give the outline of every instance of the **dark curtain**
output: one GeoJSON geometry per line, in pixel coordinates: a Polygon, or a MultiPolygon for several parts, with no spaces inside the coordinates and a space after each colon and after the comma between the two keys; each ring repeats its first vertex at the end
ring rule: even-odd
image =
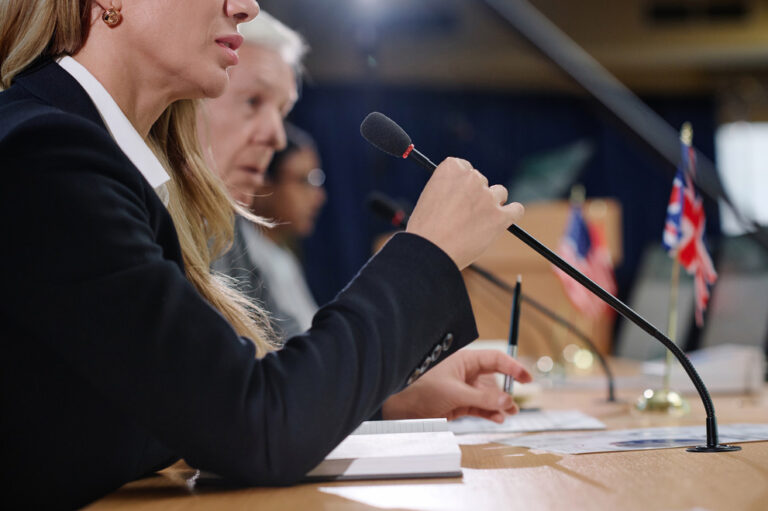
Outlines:
{"type": "MultiPolygon", "coordinates": [[[[644,248],[651,243],[659,244],[674,170],[655,156],[586,97],[466,91],[322,85],[304,87],[303,96],[290,119],[316,137],[327,176],[328,202],[320,217],[316,232],[303,245],[306,272],[310,285],[320,304],[332,298],[353,276],[370,255],[373,237],[391,228],[367,211],[364,198],[375,189],[414,205],[428,176],[412,163],[399,161],[370,147],[359,135],[359,122],[372,110],[382,111],[406,129],[419,149],[437,162],[449,155],[465,157],[486,175],[491,183],[509,183],[523,158],[587,138],[596,150],[578,177],[590,197],[615,197],[623,207],[623,260],[616,272],[621,298],[627,297],[644,248]]],[[[713,159],[716,122],[714,99],[708,97],[646,98],[647,103],[676,128],[686,121],[693,123],[696,147],[713,159]]],[[[714,237],[720,233],[716,204],[709,202],[707,234],[714,237]]]]}

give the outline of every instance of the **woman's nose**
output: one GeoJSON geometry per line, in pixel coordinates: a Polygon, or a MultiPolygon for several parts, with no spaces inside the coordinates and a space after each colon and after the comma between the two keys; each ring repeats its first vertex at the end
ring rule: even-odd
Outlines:
{"type": "Polygon", "coordinates": [[[259,3],[255,0],[226,0],[226,15],[235,19],[237,23],[241,23],[249,21],[255,18],[259,14],[260,10],[259,3]]]}

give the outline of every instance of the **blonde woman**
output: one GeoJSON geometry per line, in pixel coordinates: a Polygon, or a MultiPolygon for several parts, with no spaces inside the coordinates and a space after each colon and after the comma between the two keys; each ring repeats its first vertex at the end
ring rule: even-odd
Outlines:
{"type": "MultiPolygon", "coordinates": [[[[258,15],[257,3],[247,0],[1,0],[0,9],[0,133],[0,165],[5,179],[0,190],[0,220],[6,243],[0,259],[2,275],[0,350],[2,466],[0,482],[4,503],[29,507],[76,508],[139,476],[180,459],[246,484],[287,484],[297,481],[389,396],[477,335],[459,270],[476,258],[502,230],[522,216],[521,205],[502,206],[507,190],[488,182],[464,160],[443,161],[418,201],[408,232],[397,236],[370,261],[335,301],[319,311],[309,332],[275,353],[260,327],[259,314],[209,275],[211,255],[228,244],[235,207],[205,167],[196,143],[194,99],[220,95],[228,83],[227,68],[238,63],[238,24],[258,15]]],[[[525,378],[524,369],[509,363],[495,369],[525,378]]]]}

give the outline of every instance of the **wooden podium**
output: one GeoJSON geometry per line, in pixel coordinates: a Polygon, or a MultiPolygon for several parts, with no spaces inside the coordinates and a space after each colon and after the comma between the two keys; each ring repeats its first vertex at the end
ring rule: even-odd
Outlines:
{"type": "MultiPolygon", "coordinates": [[[[572,305],[565,293],[562,283],[555,273],[553,265],[511,234],[505,233],[475,263],[513,286],[519,273],[523,276],[522,292],[573,323],[594,342],[603,354],[610,354],[615,316],[612,310],[595,319],[585,316],[572,305]]],[[[464,277],[471,300],[481,339],[500,339],[508,336],[512,296],[489,283],[472,271],[464,270],[464,277]]],[[[519,339],[519,354],[532,356],[551,355],[570,343],[581,344],[576,338],[554,322],[523,302],[521,308],[519,339]]],[[[571,211],[569,201],[561,201],[527,204],[525,215],[519,226],[556,253],[571,211]]],[[[621,259],[621,208],[617,201],[610,199],[593,199],[585,202],[583,212],[589,222],[602,226],[615,267],[621,259]]]]}

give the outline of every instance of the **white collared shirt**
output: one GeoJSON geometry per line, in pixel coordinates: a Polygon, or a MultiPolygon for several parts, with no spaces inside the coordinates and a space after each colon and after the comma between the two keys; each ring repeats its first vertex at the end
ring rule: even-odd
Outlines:
{"type": "Polygon", "coordinates": [[[301,331],[310,328],[314,315],[319,308],[314,299],[309,289],[299,262],[295,255],[287,249],[279,246],[262,233],[260,227],[242,218],[238,218],[235,227],[246,243],[246,252],[252,264],[259,272],[265,288],[276,304],[275,316],[278,322],[283,314],[293,318],[301,331]]]}
{"type": "Polygon", "coordinates": [[[70,56],[65,56],[58,60],[58,64],[65,70],[82,86],[93,102],[112,137],[120,148],[154,189],[167,207],[168,193],[164,185],[170,178],[163,166],[102,84],[83,66],[70,56]]]}

